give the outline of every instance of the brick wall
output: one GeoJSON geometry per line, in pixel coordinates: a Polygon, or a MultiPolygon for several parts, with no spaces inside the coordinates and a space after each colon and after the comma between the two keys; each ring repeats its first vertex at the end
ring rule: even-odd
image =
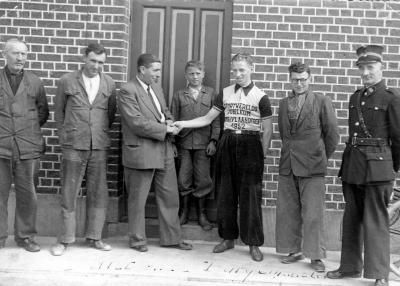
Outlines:
{"type": "MultiPolygon", "coordinates": [[[[400,87],[399,57],[400,37],[400,4],[395,1],[288,0],[234,0],[232,54],[245,49],[256,56],[256,71],[254,78],[258,86],[264,89],[270,97],[276,116],[279,99],[285,96],[290,88],[288,81],[287,67],[293,60],[302,60],[312,65],[313,79],[313,89],[332,98],[340,126],[341,142],[329,165],[327,181],[327,207],[331,209],[339,209],[343,207],[340,183],[336,175],[341,162],[341,155],[347,135],[347,103],[350,95],[361,82],[354,67],[355,59],[354,49],[363,44],[372,43],[384,45],[386,66],[385,77],[389,78],[388,85],[394,87],[400,87]]],[[[0,1],[0,50],[6,39],[18,35],[28,42],[30,53],[27,68],[34,71],[45,83],[51,110],[54,100],[56,81],[62,74],[79,68],[81,49],[91,41],[100,41],[110,50],[104,72],[110,74],[118,83],[126,81],[128,58],[130,0],[32,0],[0,1]]],[[[56,193],[59,188],[60,151],[52,113],[43,130],[46,136],[47,150],[46,154],[42,159],[39,192],[56,193]]],[[[272,157],[268,158],[265,168],[264,183],[264,205],[275,205],[280,144],[275,117],[272,157]]],[[[113,125],[112,137],[113,141],[109,162],[109,187],[114,195],[121,186],[119,148],[120,140],[119,123],[113,125]]],[[[0,67],[4,66],[4,60],[0,56],[0,67]]]]}
{"type": "MultiPolygon", "coordinates": [[[[323,93],[332,99],[340,128],[340,143],[337,150],[329,162],[326,192],[327,209],[341,209],[344,205],[341,193],[340,180],[336,177],[341,163],[341,156],[347,136],[348,101],[350,96],[361,82],[355,67],[356,56],[354,50],[363,44],[377,44],[385,46],[385,55],[386,69],[384,73],[388,86],[400,87],[399,55],[400,39],[400,3],[396,1],[289,0],[242,0],[234,2],[232,53],[247,51],[256,56],[255,79],[258,86],[264,89],[270,97],[276,116],[279,99],[285,97],[290,89],[287,70],[288,65],[295,60],[304,61],[312,67],[313,79],[312,87],[314,91],[323,93]]],[[[264,205],[275,205],[277,182],[277,175],[281,142],[280,143],[277,125],[277,118],[275,118],[272,146],[273,157],[268,158],[265,168],[264,183],[264,205]]]]}
{"type": "MultiPolygon", "coordinates": [[[[60,184],[60,150],[54,122],[53,105],[57,79],[65,73],[80,68],[82,48],[92,41],[99,42],[105,45],[109,53],[104,71],[119,83],[127,80],[127,68],[129,16],[129,0],[21,0],[19,1],[0,1],[0,41],[2,45],[8,38],[18,36],[27,42],[30,51],[26,68],[31,70],[36,74],[41,77],[45,85],[51,110],[51,115],[43,130],[47,142],[46,154],[42,157],[39,184],[39,192],[46,193],[54,193],[58,191],[60,184]]],[[[109,157],[108,174],[109,188],[113,194],[118,190],[119,148],[119,124],[115,123],[111,134],[113,141],[109,157]]],[[[4,59],[0,57],[0,67],[4,67],[4,59]]],[[[0,46],[1,51],[4,46],[0,46]]]]}

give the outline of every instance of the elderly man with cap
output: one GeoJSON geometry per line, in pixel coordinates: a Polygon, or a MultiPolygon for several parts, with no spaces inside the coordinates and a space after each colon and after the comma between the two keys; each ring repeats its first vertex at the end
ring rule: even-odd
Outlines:
{"type": "Polygon", "coordinates": [[[346,204],[343,218],[342,247],[340,267],[336,270],[327,273],[327,278],[336,279],[348,277],[360,277],[364,265],[364,278],[376,279],[375,286],[388,285],[389,265],[390,256],[389,223],[387,208],[392,190],[392,183],[394,179],[394,172],[399,171],[400,161],[400,91],[387,88],[382,77],[382,55],[383,47],[374,45],[357,48],[358,61],[356,62],[362,79],[363,87],[355,92],[350,98],[349,107],[349,139],[343,154],[342,163],[339,175],[342,180],[343,192],[346,204]],[[362,259],[363,245],[364,243],[364,264],[362,259]]]}

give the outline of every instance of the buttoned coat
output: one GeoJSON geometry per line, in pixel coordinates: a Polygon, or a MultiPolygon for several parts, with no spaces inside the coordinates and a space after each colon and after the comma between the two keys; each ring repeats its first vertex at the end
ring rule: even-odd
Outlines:
{"type": "Polygon", "coordinates": [[[282,142],[281,155],[279,167],[279,174],[284,175],[289,175],[291,170],[295,176],[305,177],[322,176],[326,175],[327,163],[328,159],[334,152],[338,142],[339,138],[337,122],[330,98],[320,94],[316,94],[310,91],[306,97],[298,118],[294,133],[291,135],[291,128],[288,115],[288,98],[282,99],[279,104],[279,109],[278,122],[280,135],[282,142]]]}
{"type": "Polygon", "coordinates": [[[44,150],[44,141],[40,127],[48,120],[49,112],[44,86],[38,77],[31,72],[24,70],[23,78],[15,95],[14,95],[7,78],[5,70],[1,68],[0,73],[0,156],[4,158],[11,158],[12,154],[12,142],[14,138],[20,153],[20,159],[37,158],[44,150]]]}
{"type": "Polygon", "coordinates": [[[110,76],[100,73],[100,83],[98,92],[92,104],[90,102],[86,92],[81,69],[64,75],[59,79],[55,102],[55,119],[57,123],[59,140],[60,144],[63,148],[70,148],[80,150],[106,150],[110,145],[110,139],[108,135],[109,128],[113,122],[116,111],[116,93],[115,84],[113,80],[110,76]]]}
{"type": "MultiPolygon", "coordinates": [[[[136,77],[133,80],[121,86],[117,100],[119,109],[121,116],[121,120],[123,139],[122,151],[123,157],[123,166],[135,169],[160,169],[164,168],[164,164],[165,152],[172,152],[172,148],[171,143],[167,145],[168,150],[165,150],[165,143],[167,132],[167,128],[165,123],[161,122],[161,118],[154,106],[147,92],[142,86],[136,77]]],[[[151,87],[157,97],[166,120],[173,120],[173,117],[167,107],[162,90],[158,85],[152,83],[151,87]]]]}

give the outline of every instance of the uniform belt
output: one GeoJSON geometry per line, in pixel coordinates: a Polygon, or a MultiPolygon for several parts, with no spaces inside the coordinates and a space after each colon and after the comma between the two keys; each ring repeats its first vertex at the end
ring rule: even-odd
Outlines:
{"type": "Polygon", "coordinates": [[[354,145],[367,146],[387,146],[388,144],[388,143],[387,139],[381,138],[367,138],[351,137],[349,141],[351,145],[356,146],[354,145]]]}
{"type": "Polygon", "coordinates": [[[245,130],[236,130],[227,129],[227,130],[223,131],[228,134],[245,135],[259,135],[260,133],[259,131],[245,130]]]}

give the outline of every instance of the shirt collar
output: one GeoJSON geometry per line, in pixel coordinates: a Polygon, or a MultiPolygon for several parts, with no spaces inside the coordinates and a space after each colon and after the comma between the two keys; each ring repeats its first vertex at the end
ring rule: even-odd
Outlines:
{"type": "Polygon", "coordinates": [[[254,84],[252,81],[248,86],[244,87],[240,86],[242,85],[236,84],[235,85],[235,89],[234,87],[235,93],[241,88],[242,88],[245,95],[247,96],[250,91],[254,86],[254,84]]]}
{"type": "Polygon", "coordinates": [[[137,79],[144,89],[147,90],[150,86],[150,85],[141,80],[137,75],[136,77],[137,79]]]}
{"type": "Polygon", "coordinates": [[[12,73],[9,69],[7,65],[6,65],[4,69],[5,69],[5,71],[8,76],[15,75],[23,75],[24,71],[23,69],[22,69],[16,73],[12,73]]]}

